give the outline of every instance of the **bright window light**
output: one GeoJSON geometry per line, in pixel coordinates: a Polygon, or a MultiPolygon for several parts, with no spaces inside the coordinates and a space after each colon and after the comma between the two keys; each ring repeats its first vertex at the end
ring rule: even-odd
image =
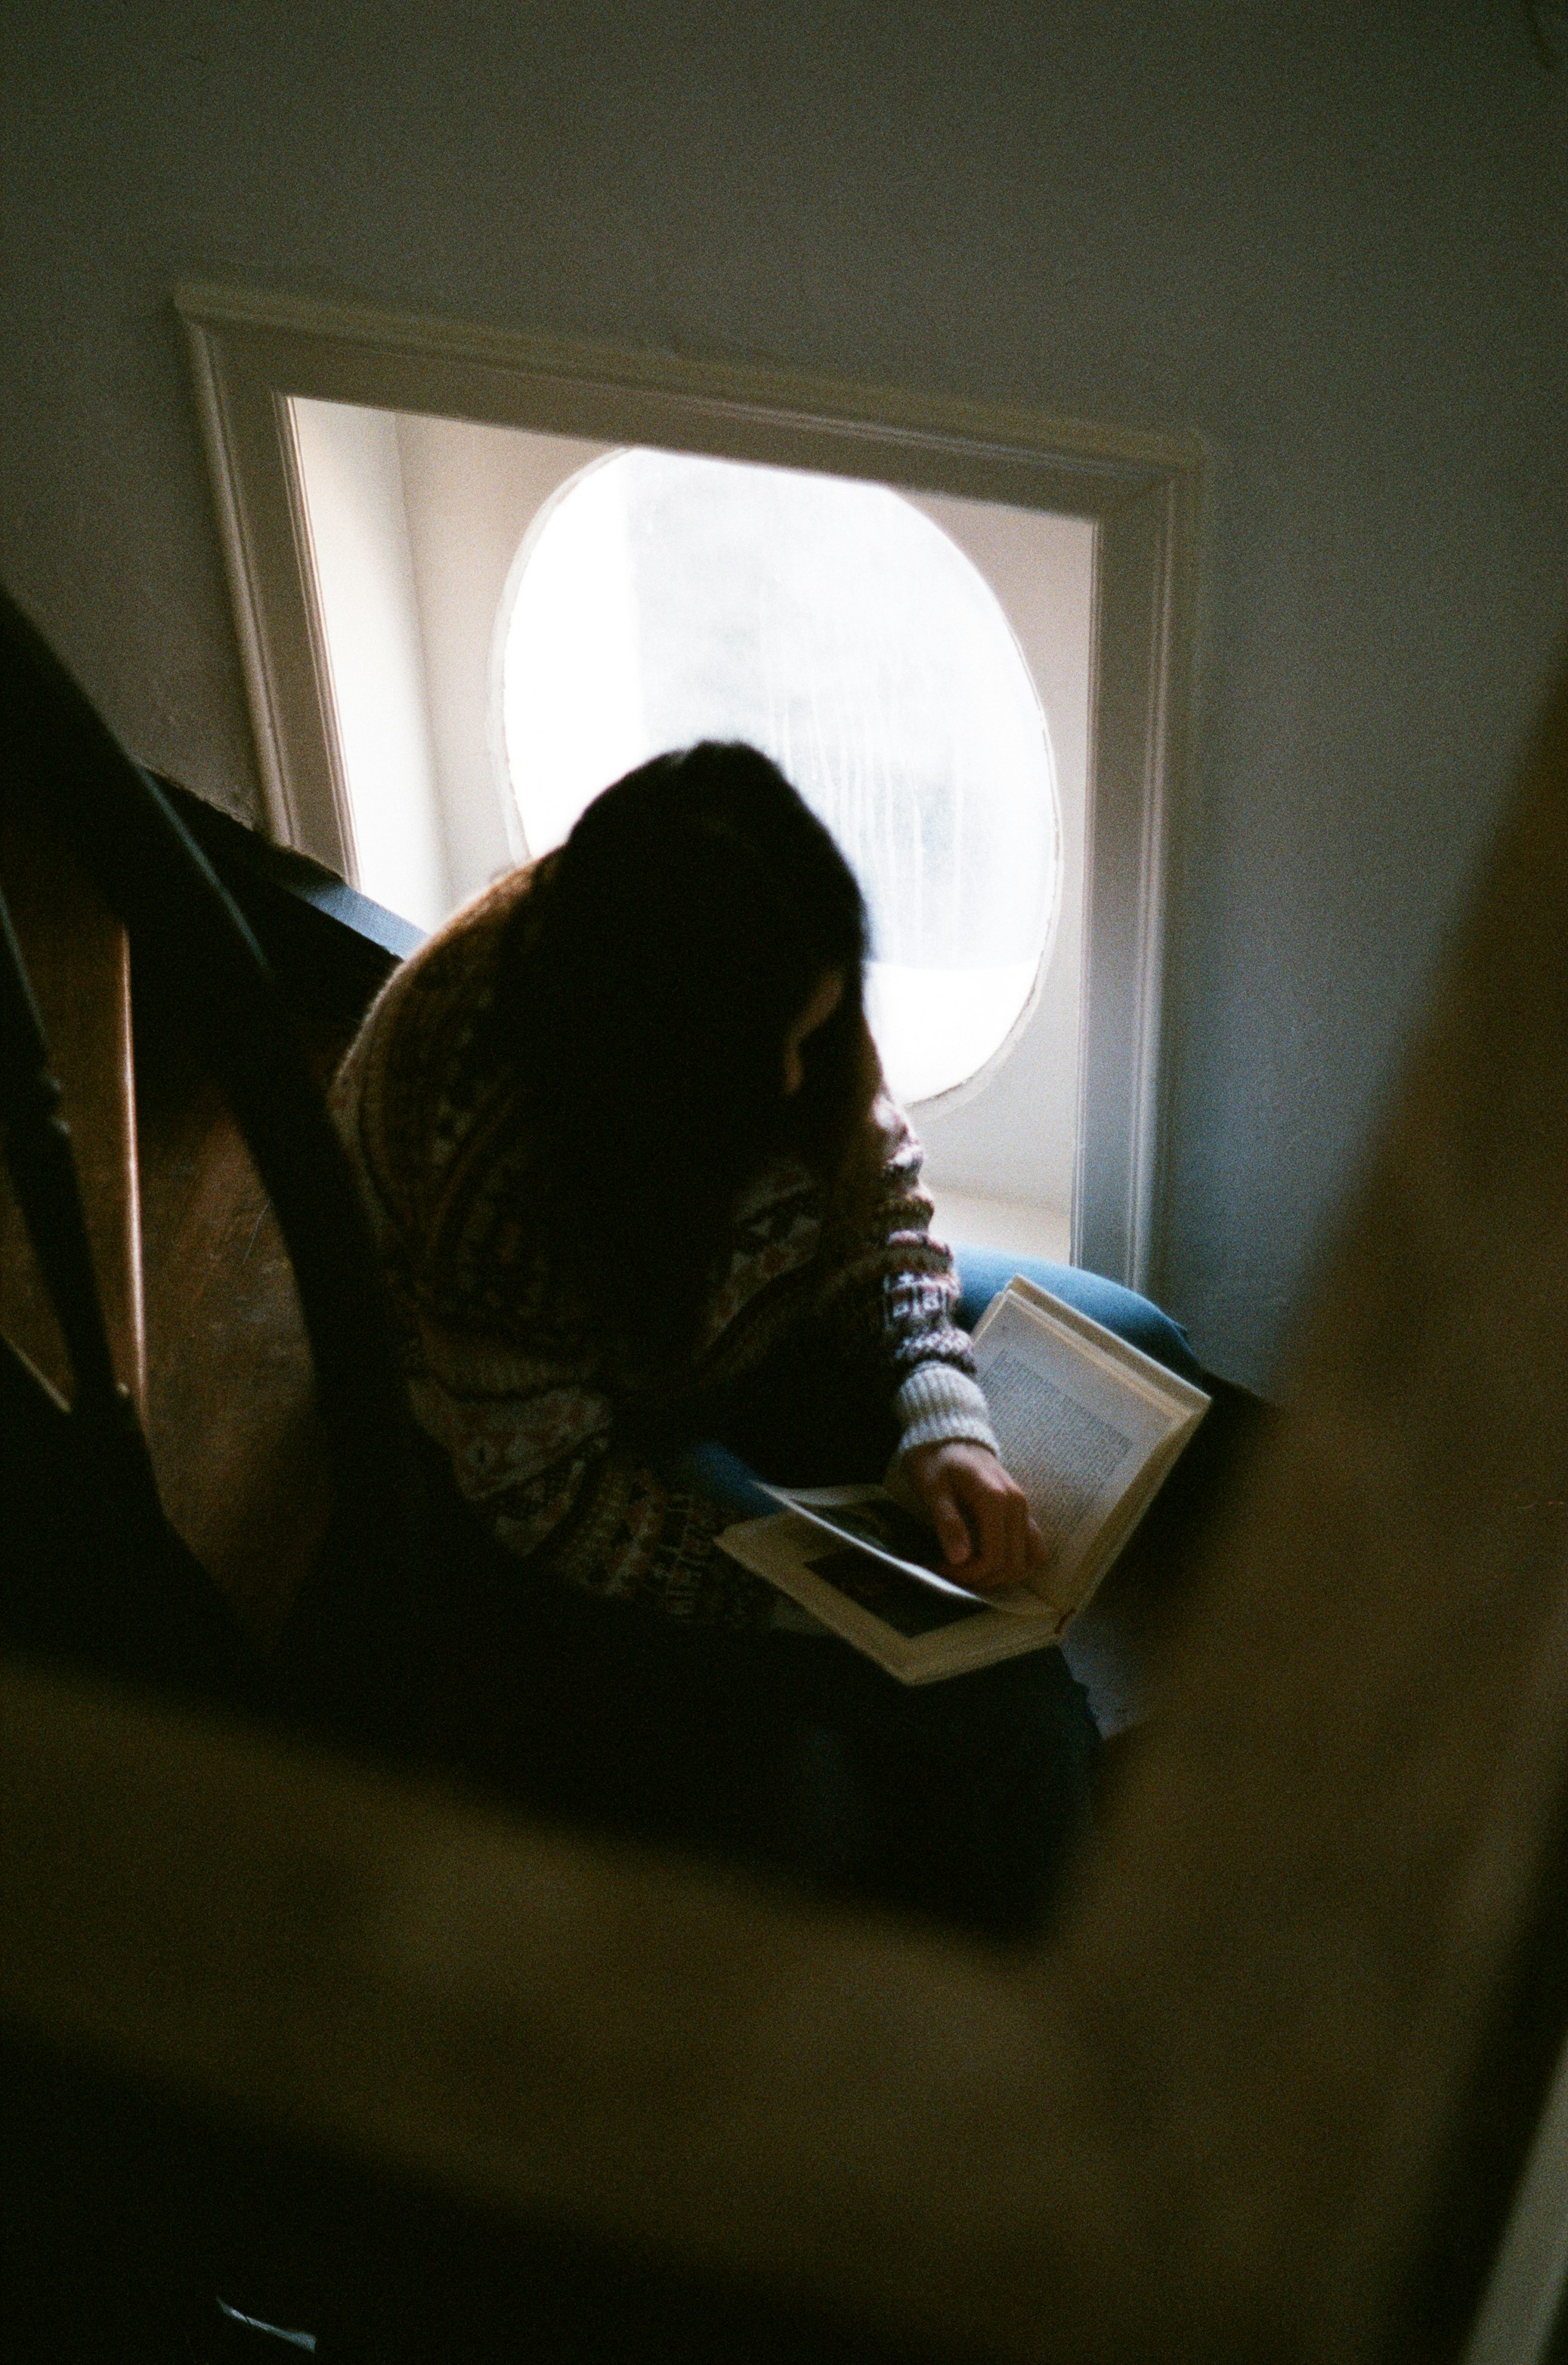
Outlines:
{"type": "Polygon", "coordinates": [[[1029,1003],[1048,946],[1060,884],[1060,835],[1051,746],[1032,679],[998,600],[967,556],[923,513],[892,489],[847,479],[637,449],[598,461],[566,484],[536,521],[516,557],[498,620],[497,678],[504,765],[531,855],[558,845],[595,793],[648,756],[702,738],[747,739],[775,758],[834,835],[861,881],[873,924],[868,1007],[891,1090],[906,1103],[930,1099],[972,1078],[1004,1044],[1029,1003]]]}

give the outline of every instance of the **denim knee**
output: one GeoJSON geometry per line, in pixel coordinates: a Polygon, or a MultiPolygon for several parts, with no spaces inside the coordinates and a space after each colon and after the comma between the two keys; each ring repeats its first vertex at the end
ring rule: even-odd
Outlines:
{"type": "Polygon", "coordinates": [[[1200,1381],[1203,1373],[1184,1329],[1152,1301],[1124,1285],[1081,1268],[987,1250],[954,1248],[961,1292],[958,1318],[962,1327],[972,1331],[991,1299],[1014,1275],[1020,1273],[1186,1379],[1200,1381]]]}

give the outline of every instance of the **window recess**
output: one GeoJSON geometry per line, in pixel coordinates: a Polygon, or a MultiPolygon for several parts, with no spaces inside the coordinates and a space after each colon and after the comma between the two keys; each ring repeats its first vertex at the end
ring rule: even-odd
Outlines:
{"type": "Polygon", "coordinates": [[[599,350],[226,289],[180,292],[217,489],[272,829],[422,926],[568,826],[576,801],[656,746],[718,733],[757,738],[820,806],[860,869],[876,931],[870,999],[890,1073],[916,1111],[941,1216],[964,1239],[1056,1255],[1158,1290],[1165,887],[1179,816],[1197,461],[1186,443],[819,380],[599,350]],[[778,631],[726,643],[721,609],[694,594],[750,503],[790,561],[734,580],[816,655],[783,679],[778,631]],[[572,731],[588,619],[600,643],[590,731],[572,731]]]}

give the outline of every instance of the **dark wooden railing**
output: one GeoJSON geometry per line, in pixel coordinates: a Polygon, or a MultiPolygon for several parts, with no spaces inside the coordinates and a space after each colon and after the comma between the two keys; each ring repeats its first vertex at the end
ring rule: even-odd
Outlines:
{"type": "MultiPolygon", "coordinates": [[[[26,619],[9,601],[0,611],[0,795],[62,838],[129,932],[135,982],[177,1017],[235,1120],[291,1263],[333,1478],[330,1545],[293,1615],[298,1626],[325,1614],[355,1629],[367,1701],[397,1656],[413,1656],[404,1620],[427,1575],[428,1506],[369,1229],[306,1046],[252,929],[162,788],[124,755],[84,697],[26,619]]],[[[73,1397],[65,1418],[14,1355],[6,1365],[14,1433],[53,1442],[28,1496],[29,1453],[13,1455],[13,1510],[39,1552],[57,1534],[47,1584],[14,1575],[5,1613],[15,1639],[134,1673],[196,1676],[198,1658],[171,1648],[170,1620],[204,1632],[211,1681],[232,1690],[246,1657],[239,1630],[158,1508],[132,1390],[113,1368],[70,1151],[16,939],[7,956],[7,1111],[15,1189],[71,1351],[73,1397]],[[77,1554],[84,1517],[92,1519],[99,1575],[92,1616],[62,1582],[57,1559],[77,1554]],[[154,1612],[173,1583],[178,1608],[154,1612]]]]}

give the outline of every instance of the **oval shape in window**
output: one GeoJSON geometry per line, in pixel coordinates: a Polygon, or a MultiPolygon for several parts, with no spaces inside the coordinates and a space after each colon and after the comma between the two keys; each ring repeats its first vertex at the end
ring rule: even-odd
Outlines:
{"type": "Polygon", "coordinates": [[[519,550],[498,620],[497,689],[506,770],[530,853],[548,851],[602,787],[655,754],[703,738],[749,740],[774,758],[832,831],[860,880],[872,921],[867,1006],[891,1092],[906,1104],[934,1097],[972,1078],[1004,1044],[1029,1003],[1050,936],[1060,880],[1059,828],[1051,748],[1033,682],[999,601],[970,561],[932,521],[893,489],[850,479],[637,449],[595,463],[560,490],[519,550]]]}

